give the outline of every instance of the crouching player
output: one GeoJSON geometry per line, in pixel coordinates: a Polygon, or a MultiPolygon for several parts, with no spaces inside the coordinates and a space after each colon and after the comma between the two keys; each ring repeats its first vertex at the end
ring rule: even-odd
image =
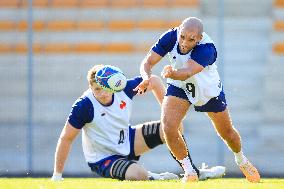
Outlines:
{"type": "MultiPolygon", "coordinates": [[[[87,162],[92,171],[103,177],[124,180],[157,180],[178,179],[177,175],[168,172],[159,174],[150,172],[137,163],[139,156],[161,144],[165,143],[164,135],[160,125],[160,121],[147,122],[136,126],[129,126],[129,122],[132,108],[133,98],[137,93],[133,89],[137,87],[143,78],[139,77],[127,80],[125,90],[115,93],[110,93],[104,90],[96,83],[95,76],[97,71],[103,67],[103,65],[97,65],[89,70],[87,77],[89,84],[89,89],[85,91],[81,97],[75,101],[72,107],[71,112],[62,131],[58,141],[55,154],[54,171],[51,180],[56,181],[63,180],[62,175],[65,162],[71,148],[72,142],[82,129],[82,143],[84,155],[87,162]]],[[[165,92],[164,85],[158,77],[152,76],[150,79],[150,84],[147,91],[152,91],[157,100],[161,105],[165,92]]],[[[202,169],[198,170],[192,163],[201,180],[208,178],[218,178],[224,175],[225,171],[225,167],[219,166],[208,169],[202,169]]]]}

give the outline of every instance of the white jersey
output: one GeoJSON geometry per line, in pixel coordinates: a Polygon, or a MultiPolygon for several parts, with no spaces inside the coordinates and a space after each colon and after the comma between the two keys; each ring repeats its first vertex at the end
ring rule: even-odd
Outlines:
{"type": "MultiPolygon", "coordinates": [[[[188,98],[191,103],[197,106],[201,106],[207,103],[210,99],[219,95],[222,89],[222,88],[218,72],[217,71],[217,67],[214,62],[213,64],[207,66],[200,72],[196,74],[184,81],[169,79],[167,79],[167,83],[171,84],[177,87],[184,89],[185,92],[188,98]]],[[[178,53],[178,40],[176,40],[176,43],[172,51],[168,53],[169,60],[172,66],[177,69],[184,68],[186,63],[191,57],[191,50],[188,54],[182,55],[178,53]]],[[[203,31],[203,37],[201,41],[197,45],[209,43],[213,43],[210,37],[203,31]]],[[[179,29],[176,34],[179,35],[179,29]]]]}
{"type": "Polygon", "coordinates": [[[94,163],[106,157],[113,155],[127,155],[130,153],[129,134],[129,122],[132,106],[132,101],[123,91],[118,93],[114,93],[114,100],[111,106],[104,106],[97,101],[93,95],[92,91],[89,89],[83,94],[89,98],[94,108],[94,115],[93,119],[90,123],[86,123],[83,128],[82,137],[82,144],[85,157],[86,161],[90,163],[94,163]]]}

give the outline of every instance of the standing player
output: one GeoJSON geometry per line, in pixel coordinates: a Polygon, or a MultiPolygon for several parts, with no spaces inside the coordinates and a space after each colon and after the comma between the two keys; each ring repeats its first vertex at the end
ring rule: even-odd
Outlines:
{"type": "MultiPolygon", "coordinates": [[[[89,84],[89,89],[74,103],[70,114],[63,129],[58,141],[55,155],[54,172],[52,178],[53,181],[61,180],[65,162],[69,153],[73,141],[82,128],[82,144],[85,157],[91,170],[103,177],[125,180],[172,179],[178,179],[177,175],[170,173],[165,173],[157,174],[146,171],[141,165],[137,164],[135,160],[138,160],[140,155],[159,145],[164,143],[163,131],[160,128],[160,121],[155,121],[149,122],[133,127],[128,126],[131,114],[132,104],[132,98],[138,93],[132,90],[143,80],[140,76],[127,81],[127,85],[123,91],[115,93],[110,93],[104,90],[96,83],[95,78],[96,72],[104,66],[98,64],[88,71],[87,77],[89,84]]],[[[165,91],[164,87],[160,79],[153,75],[149,80],[149,85],[147,91],[152,90],[159,103],[161,104],[165,91]]],[[[221,177],[225,171],[224,167],[218,166],[210,169],[200,169],[200,177],[203,179],[221,177]]]]}
{"type": "Polygon", "coordinates": [[[190,159],[187,155],[188,154],[186,145],[178,128],[192,103],[196,111],[201,112],[206,112],[218,133],[234,153],[236,162],[247,179],[251,182],[260,182],[260,176],[257,170],[242,153],[241,142],[240,136],[232,124],[227,106],[222,84],[219,77],[215,63],[217,56],[217,52],[213,42],[207,34],[203,32],[203,25],[200,19],[193,17],[189,17],[183,21],[179,27],[169,30],[162,35],[142,62],[140,70],[143,80],[135,90],[142,93],[148,86],[152,67],[156,64],[167,54],[171,64],[164,67],[162,72],[162,76],[167,79],[167,92],[162,104],[162,109],[161,120],[167,145],[178,161],[181,163],[185,173],[184,181],[198,181],[197,174],[191,164],[190,159]]]}

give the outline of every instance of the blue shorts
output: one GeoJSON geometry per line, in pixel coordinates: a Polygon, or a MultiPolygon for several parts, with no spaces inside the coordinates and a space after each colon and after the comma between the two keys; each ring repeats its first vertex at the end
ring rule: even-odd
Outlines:
{"type": "MultiPolygon", "coordinates": [[[[225,110],[227,106],[226,100],[225,98],[225,94],[223,90],[222,88],[222,90],[219,95],[219,96],[212,98],[205,104],[201,106],[194,106],[196,112],[221,112],[225,110]]],[[[169,84],[168,83],[167,89],[166,96],[174,96],[187,100],[191,105],[191,103],[188,99],[184,90],[173,85],[169,84]]]]}
{"type": "Polygon", "coordinates": [[[114,162],[119,159],[123,159],[127,161],[131,161],[135,160],[135,161],[139,160],[140,156],[135,156],[134,149],[134,145],[135,133],[136,129],[129,126],[129,132],[130,150],[130,154],[127,156],[117,155],[113,155],[105,158],[95,163],[88,163],[88,164],[92,171],[103,177],[110,178],[112,178],[110,174],[111,168],[114,162]]]}

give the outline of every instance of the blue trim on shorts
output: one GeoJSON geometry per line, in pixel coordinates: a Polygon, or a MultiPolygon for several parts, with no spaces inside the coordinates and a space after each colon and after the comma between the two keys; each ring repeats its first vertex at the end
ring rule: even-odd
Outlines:
{"type": "Polygon", "coordinates": [[[213,112],[217,113],[218,112],[222,112],[226,109],[227,105],[225,97],[225,92],[224,94],[223,88],[222,90],[219,95],[219,96],[212,98],[204,105],[200,106],[194,106],[195,110],[195,111],[200,112],[213,112]]]}
{"type": "Polygon", "coordinates": [[[135,157],[134,147],[134,144],[136,129],[135,127],[131,127],[129,124],[129,133],[130,149],[130,154],[128,156],[129,159],[135,159],[136,155],[135,157]]]}
{"type": "MultiPolygon", "coordinates": [[[[221,112],[225,110],[227,106],[225,95],[225,94],[222,87],[222,90],[219,95],[219,96],[211,98],[205,105],[199,106],[194,106],[195,111],[200,112],[221,112]]],[[[167,84],[167,89],[165,97],[166,96],[173,96],[186,100],[191,104],[191,103],[187,97],[185,91],[182,89],[173,85],[169,84],[167,84]]]]}
{"type": "MultiPolygon", "coordinates": [[[[184,90],[180,88],[170,84],[167,84],[167,88],[165,96],[173,96],[189,101],[186,94],[184,90]]],[[[190,102],[189,102],[190,104],[192,103],[190,102]]]]}
{"type": "Polygon", "coordinates": [[[112,178],[110,174],[110,171],[113,164],[116,160],[120,159],[131,160],[135,160],[135,161],[139,160],[140,156],[135,156],[134,148],[134,144],[136,128],[134,127],[129,126],[129,136],[130,148],[130,152],[128,156],[116,155],[109,156],[95,163],[88,163],[88,164],[92,171],[97,173],[99,175],[106,178],[112,178]]]}
{"type": "Polygon", "coordinates": [[[88,163],[88,164],[92,171],[97,173],[99,175],[106,178],[112,178],[110,174],[110,171],[113,164],[116,160],[126,157],[119,155],[114,155],[105,158],[95,163],[88,163]]]}

